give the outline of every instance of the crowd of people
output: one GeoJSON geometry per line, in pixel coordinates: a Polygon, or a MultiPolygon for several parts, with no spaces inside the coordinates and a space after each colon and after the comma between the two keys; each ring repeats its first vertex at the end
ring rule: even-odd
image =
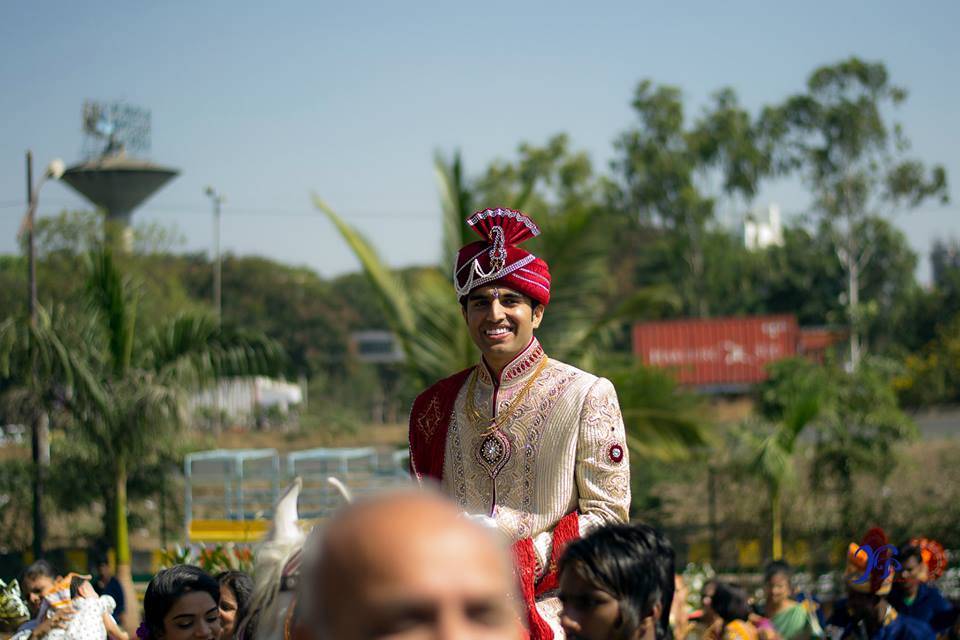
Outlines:
{"type": "MultiPolygon", "coordinates": [[[[793,590],[791,566],[782,561],[771,562],[765,570],[763,596],[755,603],[744,589],[728,581],[712,580],[703,585],[700,610],[690,611],[684,599],[685,586],[676,571],[673,545],[656,528],[643,524],[615,524],[599,528],[567,545],[559,559],[556,584],[550,586],[561,603],[559,618],[565,637],[574,639],[689,640],[917,640],[956,637],[958,611],[928,581],[929,573],[921,547],[908,545],[899,550],[900,571],[868,562],[858,544],[850,547],[845,574],[846,598],[824,605],[793,590]]],[[[511,548],[496,530],[465,516],[451,501],[431,491],[410,490],[371,498],[346,507],[305,543],[298,571],[295,611],[288,611],[282,640],[343,640],[383,638],[516,639],[530,637],[524,599],[511,548]]],[[[179,565],[159,572],[146,588],[138,640],[278,640],[257,628],[257,611],[251,610],[255,582],[246,573],[231,571],[212,576],[195,566],[179,565]]],[[[117,610],[114,596],[97,594],[88,576],[59,577],[43,559],[29,566],[20,576],[20,589],[33,617],[14,635],[14,640],[129,640],[112,616],[117,610]],[[50,598],[60,584],[70,581],[69,606],[55,607],[50,598]]],[[[105,592],[113,576],[97,582],[105,592]]]]}

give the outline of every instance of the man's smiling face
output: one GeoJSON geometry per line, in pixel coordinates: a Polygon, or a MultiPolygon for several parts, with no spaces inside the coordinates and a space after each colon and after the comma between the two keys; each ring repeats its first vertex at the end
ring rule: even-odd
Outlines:
{"type": "Polygon", "coordinates": [[[528,345],[532,338],[534,329],[538,328],[543,316],[544,306],[537,304],[535,309],[533,301],[527,296],[512,289],[497,284],[478,288],[469,294],[463,312],[471,337],[483,354],[488,364],[498,372],[528,345]]]}

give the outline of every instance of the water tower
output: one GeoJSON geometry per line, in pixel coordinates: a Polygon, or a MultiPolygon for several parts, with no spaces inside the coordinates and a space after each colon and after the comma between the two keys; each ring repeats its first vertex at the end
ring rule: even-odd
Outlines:
{"type": "Polygon", "coordinates": [[[83,107],[84,148],[82,161],[66,170],[61,179],[106,213],[108,233],[116,233],[119,244],[126,252],[132,248],[132,234],[130,222],[133,211],[177,174],[179,170],[154,164],[144,159],[150,148],[150,111],[120,102],[109,103],[86,101],[83,107]]]}

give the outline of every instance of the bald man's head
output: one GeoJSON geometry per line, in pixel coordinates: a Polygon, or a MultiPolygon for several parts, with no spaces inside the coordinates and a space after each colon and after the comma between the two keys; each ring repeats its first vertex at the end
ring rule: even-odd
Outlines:
{"type": "Polygon", "coordinates": [[[308,543],[319,547],[307,553],[315,557],[310,564],[305,594],[308,618],[313,611],[319,637],[345,640],[381,638],[509,639],[522,637],[514,579],[505,543],[494,533],[464,518],[452,504],[432,493],[412,490],[386,495],[354,505],[337,515],[319,539],[308,543]]]}

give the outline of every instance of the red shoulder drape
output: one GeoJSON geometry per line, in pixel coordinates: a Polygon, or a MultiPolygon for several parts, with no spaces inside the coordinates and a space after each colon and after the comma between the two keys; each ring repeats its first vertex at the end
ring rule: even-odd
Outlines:
{"type": "Polygon", "coordinates": [[[434,384],[416,398],[411,413],[409,426],[410,464],[411,474],[419,479],[431,478],[439,482],[442,478],[446,439],[455,402],[459,391],[474,367],[470,367],[434,384]]]}

